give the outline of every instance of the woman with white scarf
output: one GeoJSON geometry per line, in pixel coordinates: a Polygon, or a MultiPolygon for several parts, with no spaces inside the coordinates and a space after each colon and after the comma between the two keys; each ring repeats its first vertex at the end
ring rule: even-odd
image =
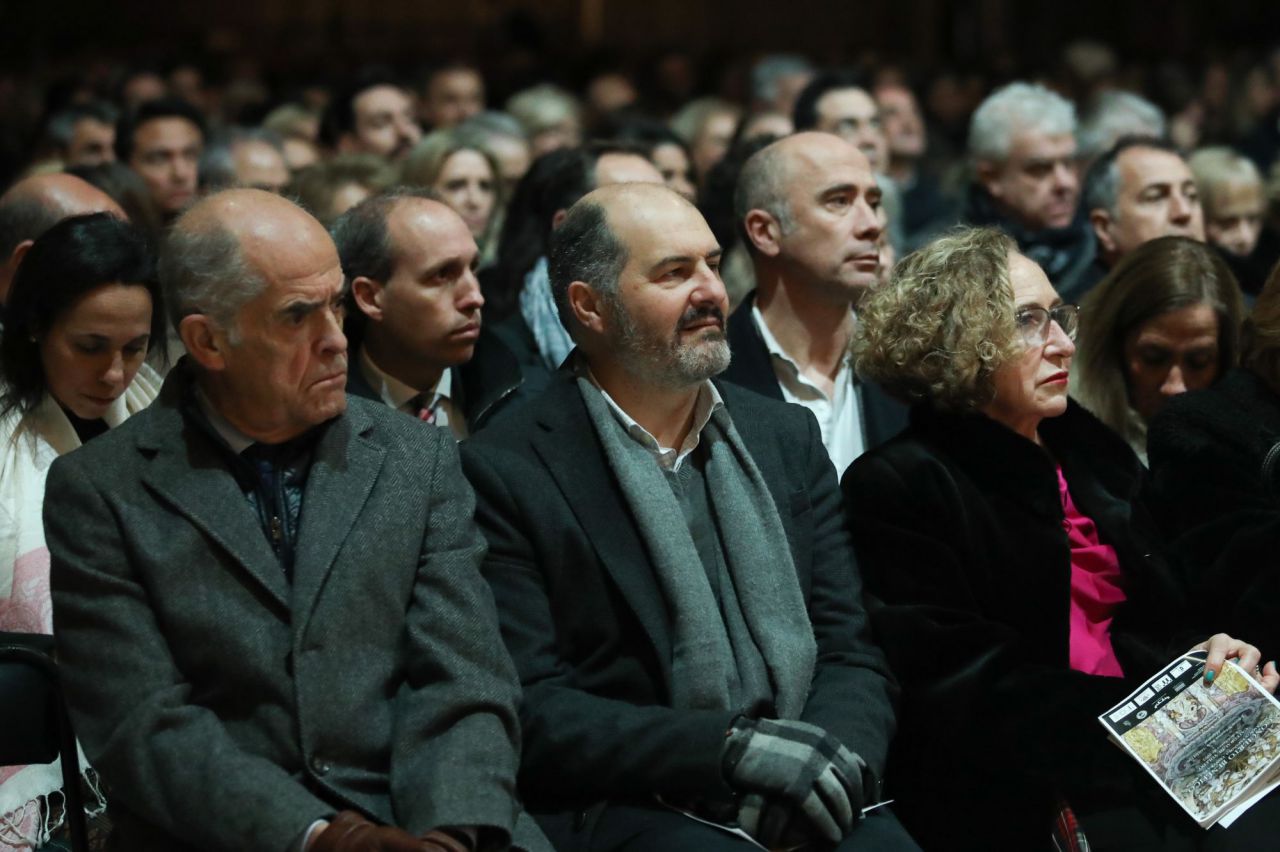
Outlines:
{"type": "MultiPolygon", "coordinates": [[[[66,219],[38,238],[21,262],[5,307],[3,336],[0,340],[0,632],[53,633],[48,561],[42,519],[46,475],[53,460],[116,425],[151,402],[159,392],[160,376],[143,362],[152,346],[163,351],[164,320],[152,254],[142,234],[128,223],[102,213],[66,219]]],[[[0,850],[31,849],[47,843],[60,818],[61,771],[58,762],[39,766],[0,767],[0,850]]],[[[92,778],[81,754],[81,771],[92,778]]],[[[100,795],[92,813],[102,812],[100,795]]]]}

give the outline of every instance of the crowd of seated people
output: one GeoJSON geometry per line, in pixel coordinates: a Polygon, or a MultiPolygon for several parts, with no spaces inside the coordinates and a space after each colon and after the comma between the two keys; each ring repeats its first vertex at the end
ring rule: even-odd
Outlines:
{"type": "MultiPolygon", "coordinates": [[[[645,850],[1258,850],[1280,831],[1280,796],[1266,797],[1228,829],[1201,830],[1108,737],[1096,718],[1177,654],[1204,649],[1208,684],[1233,660],[1274,693],[1280,670],[1280,143],[1264,132],[1280,108],[1280,80],[1238,122],[1164,98],[1115,69],[1090,81],[1051,75],[957,88],[954,74],[916,81],[898,65],[823,67],[796,53],[758,57],[743,94],[700,90],[675,101],[615,66],[569,87],[548,78],[497,99],[481,64],[448,61],[411,76],[372,66],[322,86],[263,91],[251,105],[190,73],[133,72],[59,88],[31,156],[0,195],[0,633],[53,634],[96,849],[300,852],[641,852],[645,850]]],[[[67,835],[59,766],[0,766],[0,850],[62,848],[67,835]]]]}

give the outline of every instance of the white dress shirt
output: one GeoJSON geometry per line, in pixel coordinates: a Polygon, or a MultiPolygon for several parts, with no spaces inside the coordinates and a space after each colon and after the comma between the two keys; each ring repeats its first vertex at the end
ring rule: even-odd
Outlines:
{"type": "Polygon", "coordinates": [[[833,396],[829,396],[804,376],[798,364],[783,348],[771,332],[758,306],[752,305],[752,316],[768,351],[785,401],[802,405],[813,413],[819,424],[822,440],[839,478],[849,466],[866,449],[858,387],[852,361],[852,356],[846,353],[835,376],[833,396]]]}
{"type": "Polygon", "coordinates": [[[679,449],[663,447],[652,434],[631,417],[596,381],[588,372],[588,379],[597,387],[617,419],[624,427],[630,437],[651,453],[661,468],[673,472],[678,472],[686,457],[699,446],[701,433],[715,411],[724,405],[721,395],[710,380],[704,381],[699,390],[694,412],[693,426],[679,449]]]}
{"type": "Polygon", "coordinates": [[[468,435],[466,424],[460,408],[451,396],[452,370],[444,369],[435,387],[421,391],[413,388],[381,370],[370,358],[367,348],[362,346],[357,361],[364,378],[386,404],[395,409],[416,416],[420,407],[414,402],[421,394],[429,399],[433,396],[438,400],[434,424],[449,428],[457,440],[464,440],[468,435]]]}

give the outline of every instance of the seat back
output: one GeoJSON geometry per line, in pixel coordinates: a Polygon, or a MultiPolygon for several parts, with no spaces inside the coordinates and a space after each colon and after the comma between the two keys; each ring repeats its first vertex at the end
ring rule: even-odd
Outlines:
{"type": "Polygon", "coordinates": [[[53,638],[48,635],[0,632],[0,765],[46,764],[61,756],[66,819],[74,852],[87,852],[88,848],[83,798],[80,786],[78,753],[62,693],[54,652],[53,638]]]}

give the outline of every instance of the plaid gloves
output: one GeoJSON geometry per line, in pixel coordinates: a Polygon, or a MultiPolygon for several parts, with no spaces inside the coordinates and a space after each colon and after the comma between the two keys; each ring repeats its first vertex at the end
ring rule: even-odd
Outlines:
{"type": "Polygon", "coordinates": [[[819,727],[796,721],[739,718],[729,732],[722,755],[722,768],[730,787],[743,794],[739,809],[739,826],[768,848],[819,838],[836,844],[852,831],[864,803],[863,774],[867,764],[819,727]]]}

